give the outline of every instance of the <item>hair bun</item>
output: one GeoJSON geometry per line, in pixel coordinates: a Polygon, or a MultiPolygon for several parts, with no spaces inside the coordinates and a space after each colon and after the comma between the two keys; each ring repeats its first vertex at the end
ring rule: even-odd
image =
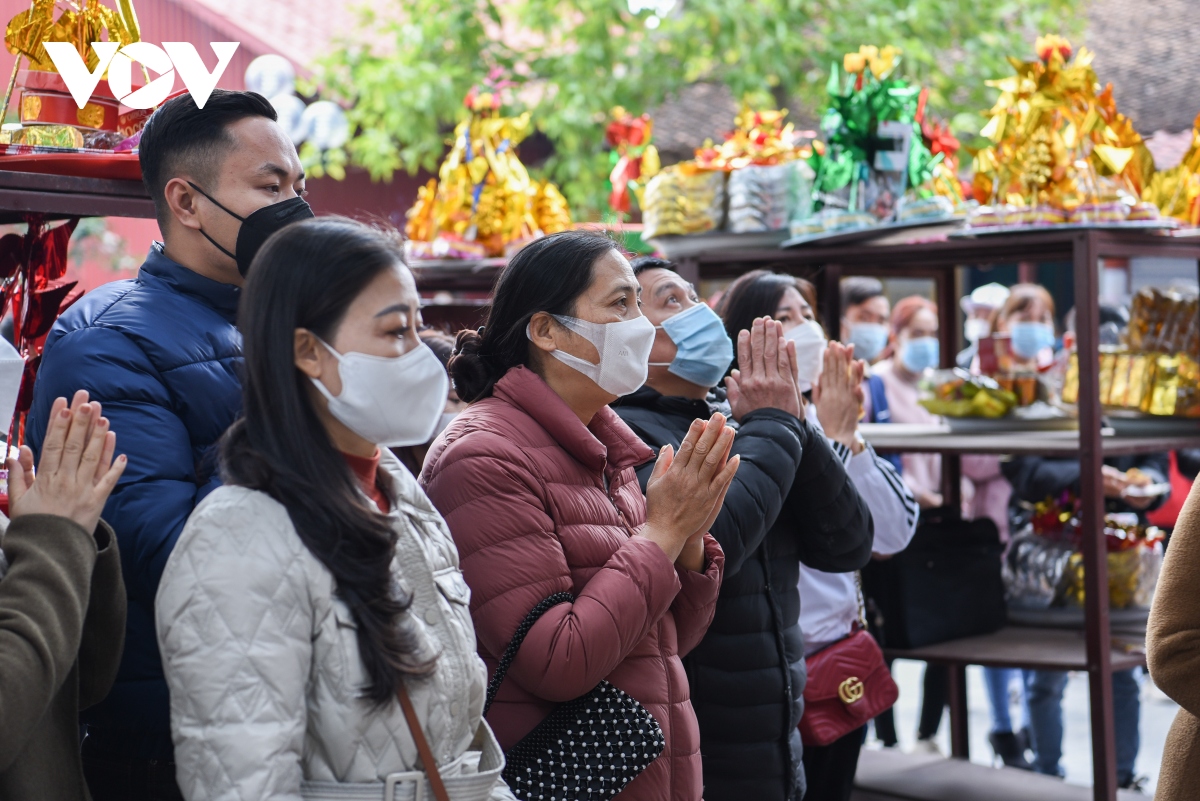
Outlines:
{"type": "Polygon", "coordinates": [[[468,329],[458,332],[453,354],[449,361],[447,368],[459,398],[466,402],[472,402],[486,396],[490,391],[495,380],[482,353],[483,347],[483,338],[479,331],[468,329]]]}

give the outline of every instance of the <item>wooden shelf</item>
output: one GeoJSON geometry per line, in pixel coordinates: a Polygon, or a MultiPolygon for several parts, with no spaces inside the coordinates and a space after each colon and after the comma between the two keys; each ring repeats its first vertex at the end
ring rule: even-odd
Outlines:
{"type": "Polygon", "coordinates": [[[1200,237],[1177,236],[1134,230],[1081,230],[1017,232],[984,237],[947,239],[943,230],[918,228],[867,242],[827,247],[802,247],[783,250],[772,248],[708,248],[689,255],[687,259],[700,267],[706,277],[735,273],[746,263],[776,263],[785,268],[833,263],[846,267],[866,268],[883,275],[899,268],[943,269],[959,266],[984,265],[1022,261],[1071,262],[1077,246],[1082,240],[1092,241],[1106,258],[1146,255],[1200,259],[1200,237]]]}
{"type": "Polygon", "coordinates": [[[507,262],[503,258],[477,260],[414,260],[408,263],[421,293],[430,293],[440,291],[478,291],[491,292],[498,274],[507,262]]]}
{"type": "MultiPolygon", "coordinates": [[[[917,649],[904,655],[948,664],[952,753],[959,758],[969,756],[965,664],[973,663],[1086,669],[1091,679],[1089,689],[1094,787],[1083,796],[1099,801],[1117,801],[1111,670],[1140,663],[1140,657],[1112,649],[1113,633],[1104,607],[1107,584],[1107,564],[1103,538],[1104,500],[1100,466],[1105,456],[1160,451],[1200,445],[1200,432],[1148,430],[1145,436],[1106,435],[1098,388],[1100,260],[1146,256],[1200,260],[1200,237],[1158,234],[1131,230],[1060,230],[1024,231],[972,238],[948,238],[946,231],[913,229],[868,241],[815,244],[787,249],[751,247],[721,250],[713,246],[678,260],[680,274],[692,281],[732,278],[759,267],[806,277],[818,286],[822,319],[828,330],[837,330],[841,318],[839,282],[844,275],[930,278],[935,282],[940,325],[941,351],[947,367],[959,347],[957,313],[960,297],[955,271],[961,267],[1032,262],[1055,267],[1072,276],[1077,304],[1077,344],[1081,364],[1078,432],[1024,431],[968,434],[939,429],[905,432],[894,426],[863,434],[881,451],[942,453],[947,504],[954,505],[958,496],[959,456],[978,453],[1074,456],[1081,462],[1082,550],[1087,595],[1084,633],[1058,630],[1000,632],[989,640],[952,642],[930,649],[917,649]]],[[[963,792],[973,781],[968,778],[952,794],[895,793],[896,798],[989,798],[993,796],[963,792]]],[[[1001,797],[1052,797],[1007,794],[1001,797]]]]}
{"type": "MultiPolygon", "coordinates": [[[[865,439],[879,452],[916,453],[1075,456],[1080,452],[1079,431],[1026,431],[1016,430],[982,434],[952,433],[947,425],[863,424],[860,428],[865,439]]],[[[1183,427],[1178,434],[1139,437],[1117,436],[1109,429],[1102,429],[1102,448],[1105,456],[1161,452],[1188,447],[1200,447],[1200,433],[1193,427],[1183,427]]]]}
{"type": "Polygon", "coordinates": [[[154,206],[142,182],[76,177],[0,170],[0,223],[23,223],[25,213],[42,213],[50,220],[78,216],[106,216],[144,218],[155,218],[154,206]]]}
{"type": "MultiPolygon", "coordinates": [[[[1051,670],[1088,670],[1084,630],[1016,626],[1007,626],[994,633],[960,639],[914,649],[885,649],[886,657],[908,659],[958,666],[973,665],[1051,670]]],[[[1111,652],[1111,669],[1115,672],[1145,665],[1143,653],[1126,651],[1126,646],[1141,649],[1144,643],[1135,635],[1114,635],[1115,646],[1111,652]]]]}

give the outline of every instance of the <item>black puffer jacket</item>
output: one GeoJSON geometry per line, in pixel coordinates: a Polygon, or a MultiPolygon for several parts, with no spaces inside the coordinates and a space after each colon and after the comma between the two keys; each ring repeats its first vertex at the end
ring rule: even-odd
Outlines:
{"type": "MultiPolygon", "coordinates": [[[[803,795],[804,781],[798,725],[801,716],[805,679],[804,648],[799,625],[799,562],[827,572],[848,572],[863,566],[870,558],[873,541],[872,516],[821,432],[781,410],[765,409],[745,415],[732,449],[742,464],[711,532],[725,551],[725,573],[714,619],[703,642],[684,660],[700,729],[706,801],[793,801],[803,795]]],[[[645,387],[613,405],[618,414],[646,443],[657,449],[666,443],[678,448],[693,420],[729,410],[723,399],[711,394],[708,402],[669,397],[645,387]]],[[[637,469],[644,489],[653,467],[652,461],[637,469]]]]}

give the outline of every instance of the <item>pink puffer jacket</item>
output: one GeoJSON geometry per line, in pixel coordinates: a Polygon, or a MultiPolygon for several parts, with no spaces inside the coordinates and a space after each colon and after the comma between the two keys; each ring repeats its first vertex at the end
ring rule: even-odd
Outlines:
{"type": "Polygon", "coordinates": [[[429,452],[421,477],[427,493],[448,524],[459,551],[462,571],[472,592],[471,607],[479,648],[491,674],[522,619],[538,602],[555,593],[569,590],[576,602],[555,606],[530,630],[487,718],[504,749],[510,749],[559,703],[584,695],[605,678],[634,697],[656,717],[667,740],[666,751],[616,797],[622,801],[697,801],[703,796],[698,733],[681,658],[701,640],[713,617],[723,566],[723,555],[715,540],[706,535],[706,567],[702,574],[675,567],[652,541],[630,534],[646,522],[646,504],[633,469],[655,455],[607,406],[585,427],[564,401],[528,368],[511,369],[495,386],[493,396],[474,404],[455,419],[429,452]]]}

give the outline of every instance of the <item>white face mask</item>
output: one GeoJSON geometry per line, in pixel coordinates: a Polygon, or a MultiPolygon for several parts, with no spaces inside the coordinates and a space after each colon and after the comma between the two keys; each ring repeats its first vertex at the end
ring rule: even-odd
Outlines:
{"type": "Polygon", "coordinates": [[[432,438],[443,413],[449,388],[449,380],[444,367],[430,348],[424,344],[399,357],[380,357],[354,352],[341,354],[322,341],[323,345],[337,358],[342,392],[335,398],[322,382],[314,378],[312,382],[327,400],[330,413],[352,431],[367,440],[383,447],[396,447],[423,444],[432,438]]]}
{"type": "Polygon", "coordinates": [[[982,318],[970,318],[965,321],[965,335],[967,340],[972,343],[976,343],[983,338],[989,335],[991,330],[990,322],[986,319],[982,318]]]}
{"type": "Polygon", "coordinates": [[[550,355],[588,377],[607,393],[620,397],[632,393],[645,383],[648,373],[648,361],[656,333],[654,325],[644,316],[607,324],[601,324],[566,316],[554,315],[554,319],[593,344],[600,356],[599,364],[594,364],[559,349],[552,351],[550,355]]]}
{"type": "Polygon", "coordinates": [[[823,370],[823,358],[827,344],[823,329],[814,320],[808,320],[784,333],[785,339],[795,342],[798,370],[797,376],[800,390],[804,392],[811,390],[823,370]]]}

